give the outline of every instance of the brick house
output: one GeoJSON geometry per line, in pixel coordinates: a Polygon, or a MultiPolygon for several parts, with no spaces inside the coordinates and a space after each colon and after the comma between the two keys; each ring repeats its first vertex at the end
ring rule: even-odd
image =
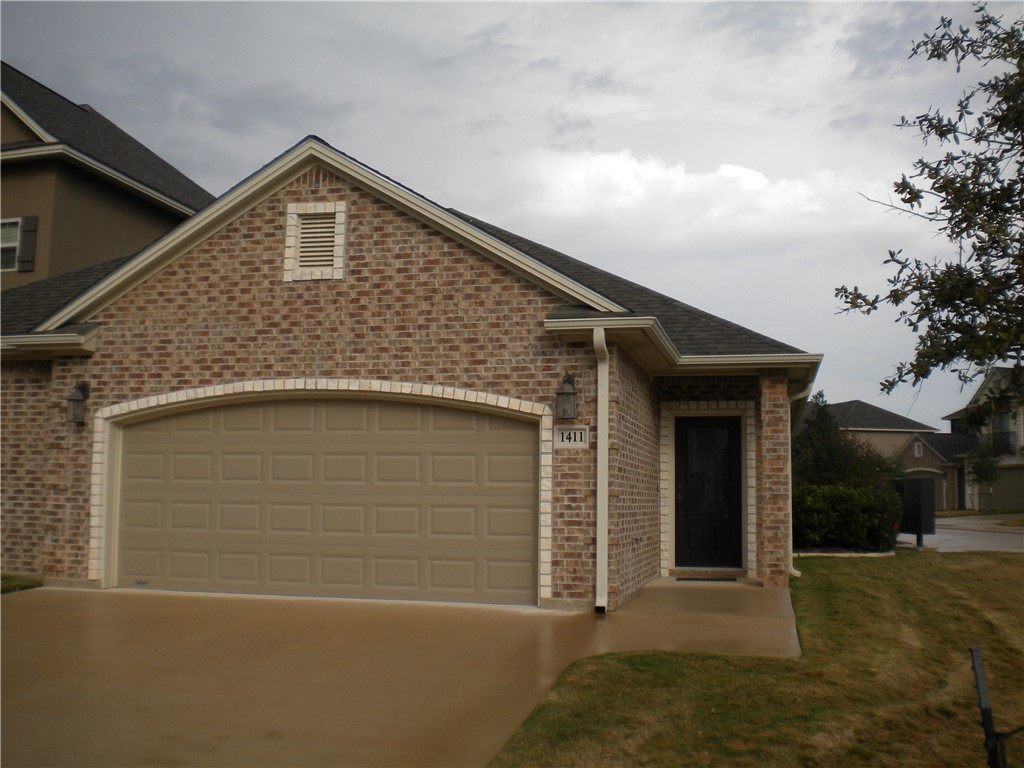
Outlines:
{"type": "Polygon", "coordinates": [[[214,197],[88,105],[73,103],[8,64],[0,62],[0,126],[3,184],[0,190],[0,225],[3,234],[0,255],[0,289],[6,290],[133,254],[211,202],[214,197]]]}
{"type": "Polygon", "coordinates": [[[803,405],[821,358],[723,320],[425,198],[310,136],[142,252],[3,294],[3,570],[107,587],[511,603],[570,609],[613,610],[657,576],[723,576],[784,587],[791,570],[790,445],[792,414],[803,405]]]}

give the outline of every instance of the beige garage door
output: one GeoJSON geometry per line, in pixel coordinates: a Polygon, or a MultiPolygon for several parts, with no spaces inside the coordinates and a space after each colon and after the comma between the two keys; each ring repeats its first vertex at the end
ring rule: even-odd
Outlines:
{"type": "Polygon", "coordinates": [[[243,593],[341,596],[525,604],[537,603],[537,432],[534,424],[453,408],[378,401],[290,401],[249,404],[190,412],[130,426],[124,430],[117,573],[119,586],[243,593]]]}

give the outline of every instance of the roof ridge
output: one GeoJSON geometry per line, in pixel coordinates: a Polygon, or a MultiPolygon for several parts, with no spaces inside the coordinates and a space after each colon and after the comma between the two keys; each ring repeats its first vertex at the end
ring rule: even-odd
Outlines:
{"type": "MultiPolygon", "coordinates": [[[[0,61],[0,73],[5,68],[12,70],[18,75],[30,81],[38,87],[46,91],[75,108],[81,110],[86,111],[86,107],[96,113],[96,110],[88,105],[75,102],[28,74],[6,61],[0,61]]],[[[0,79],[0,87],[2,87],[2,79],[0,79]]]]}
{"type": "Polygon", "coordinates": [[[209,204],[215,197],[167,160],[118,125],[94,107],[73,101],[6,62],[2,62],[3,77],[0,85],[5,95],[32,121],[60,144],[97,163],[108,171],[130,180],[151,196],[174,202],[184,212],[193,213],[209,204]]]}

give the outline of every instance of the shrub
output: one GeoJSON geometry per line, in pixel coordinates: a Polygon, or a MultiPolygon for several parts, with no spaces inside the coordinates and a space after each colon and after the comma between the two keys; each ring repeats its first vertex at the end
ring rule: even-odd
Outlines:
{"type": "Polygon", "coordinates": [[[902,514],[902,505],[898,495],[893,489],[877,486],[852,487],[837,485],[804,485],[794,487],[793,504],[794,544],[796,549],[835,547],[866,551],[887,551],[894,548],[902,514]]]}

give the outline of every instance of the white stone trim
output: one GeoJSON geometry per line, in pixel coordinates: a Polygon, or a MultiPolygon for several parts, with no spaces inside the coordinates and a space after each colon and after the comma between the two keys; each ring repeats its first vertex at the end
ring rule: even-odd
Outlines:
{"type": "Polygon", "coordinates": [[[661,575],[667,578],[671,569],[675,568],[675,517],[674,510],[675,488],[675,417],[700,417],[741,416],[742,454],[742,495],[741,502],[746,513],[743,553],[743,567],[748,578],[757,578],[757,490],[756,403],[752,401],[673,401],[661,403],[660,454],[661,540],[661,575]]]}
{"type": "Polygon", "coordinates": [[[361,397],[385,396],[419,402],[440,401],[476,410],[526,417],[539,424],[538,522],[538,601],[552,598],[552,497],[554,421],[551,408],[546,404],[473,390],[426,383],[350,378],[287,378],[239,381],[153,395],[104,407],[94,416],[90,515],[89,579],[99,582],[101,587],[112,587],[116,581],[116,523],[121,433],[126,425],[179,411],[241,402],[296,397],[332,397],[356,394],[361,397]]]}
{"type": "Polygon", "coordinates": [[[287,205],[284,263],[284,281],[343,279],[344,271],[346,204],[343,200],[333,202],[293,203],[287,205]],[[308,214],[334,214],[334,240],[333,267],[304,268],[300,266],[299,242],[300,224],[302,216],[308,214]]]}

